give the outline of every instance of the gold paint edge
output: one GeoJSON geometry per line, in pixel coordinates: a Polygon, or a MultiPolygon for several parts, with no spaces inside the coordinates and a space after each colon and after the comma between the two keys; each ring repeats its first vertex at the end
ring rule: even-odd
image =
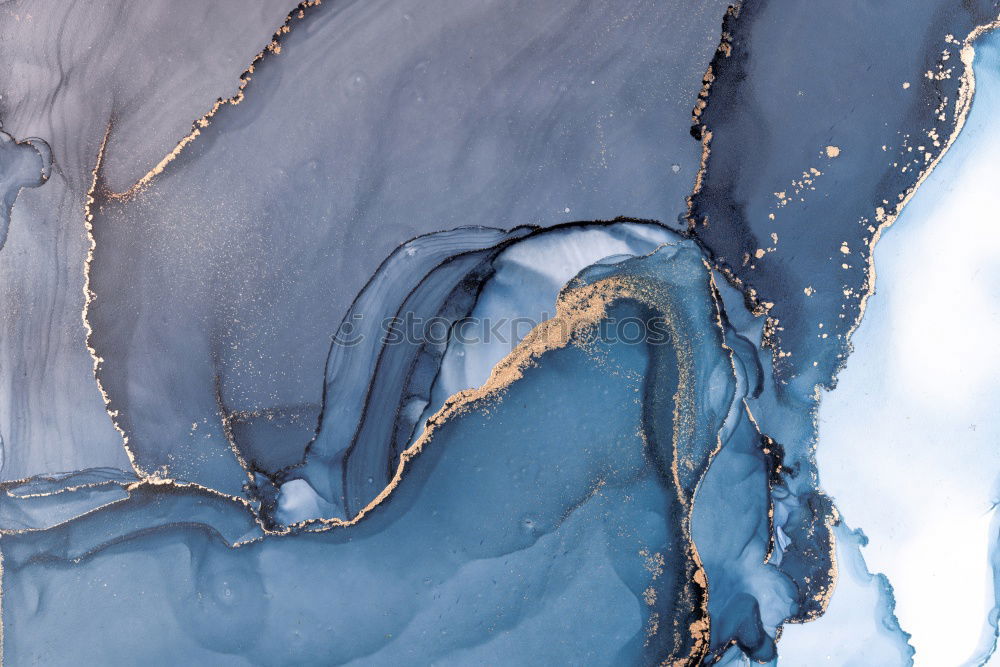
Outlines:
{"type": "MultiPolygon", "coordinates": [[[[874,250],[884,231],[896,221],[923,183],[927,180],[958,138],[965,124],[972,105],[976,86],[975,70],[973,66],[975,55],[974,42],[987,33],[1000,27],[1000,16],[990,22],[975,26],[962,42],[960,57],[963,67],[955,106],[953,131],[935,159],[930,162],[920,174],[915,183],[906,190],[895,206],[892,213],[886,213],[874,232],[870,241],[867,261],[868,265],[857,317],[845,336],[847,343],[860,325],[866,311],[868,299],[874,294],[877,275],[874,260],[874,250]]],[[[835,373],[834,378],[846,365],[846,358],[835,373]]]]}
{"type": "Polygon", "coordinates": [[[321,4],[323,0],[304,0],[288,13],[282,23],[274,32],[269,43],[253,57],[250,63],[240,76],[235,93],[228,98],[219,98],[207,112],[192,122],[190,132],[181,138],[172,149],[158,163],[126,190],[120,193],[108,192],[106,197],[116,200],[128,200],[143,190],[175,160],[188,145],[192,143],[211,122],[212,118],[226,105],[236,106],[242,102],[247,88],[251,82],[257,65],[269,54],[277,55],[281,53],[281,38],[290,31],[294,21],[306,18],[306,10],[321,4]]]}

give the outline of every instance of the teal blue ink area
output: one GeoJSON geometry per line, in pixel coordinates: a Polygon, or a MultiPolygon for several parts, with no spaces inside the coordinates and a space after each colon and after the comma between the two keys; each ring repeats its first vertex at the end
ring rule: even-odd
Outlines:
{"type": "MultiPolygon", "coordinates": [[[[817,616],[831,584],[832,506],[804,474],[805,465],[760,431],[748,406],[777,398],[758,351],[730,319],[724,293],[696,245],[653,223],[578,225],[523,237],[499,254],[476,304],[503,312],[503,292],[536,251],[553,258],[575,255],[575,243],[607,250],[648,249],[647,254],[614,253],[579,272],[563,289],[563,303],[591,288],[597,290],[584,304],[611,293],[599,320],[578,329],[568,345],[544,344],[510,383],[429,420],[389,494],[353,526],[333,526],[301,513],[317,471],[283,485],[276,516],[258,516],[242,503],[196,487],[134,483],[98,470],[36,486],[13,485],[0,505],[0,516],[22,516],[4,539],[5,610],[18,621],[4,648],[9,658],[58,662],[61,655],[120,661],[159,643],[165,655],[200,661],[300,662],[399,661],[649,663],[663,659],[696,660],[725,655],[731,645],[760,661],[774,659],[780,625],[817,616]],[[600,323],[628,319],[665,324],[670,336],[626,342],[601,335],[600,323]],[[87,642],[109,625],[125,629],[114,643],[87,642]],[[63,625],[68,613],[75,619],[71,632],[63,625]]],[[[458,376],[454,368],[437,376],[436,385],[458,376]]],[[[442,369],[466,358],[443,354],[442,369]]],[[[757,321],[743,310],[743,325],[757,321]]]]}
{"type": "MultiPolygon", "coordinates": [[[[736,384],[705,265],[691,242],[680,242],[646,258],[593,268],[567,289],[583,289],[588,282],[619,276],[635,281],[668,308],[673,327],[694,334],[675,345],[608,344],[597,338],[542,352],[499,394],[469,403],[460,413],[439,423],[420,453],[407,462],[399,487],[358,524],[322,533],[264,537],[238,547],[230,546],[255,532],[232,502],[190,489],[143,486],[115,505],[43,531],[5,537],[4,579],[10,593],[4,602],[28,623],[6,641],[6,656],[16,662],[31,655],[48,662],[71,652],[80,659],[121,661],[165,642],[162,655],[212,661],[230,656],[264,663],[367,660],[386,663],[411,660],[620,662],[699,654],[708,635],[689,531],[690,504],[718,443],[715,438],[734,401],[736,384]],[[80,619],[73,632],[54,630],[76,606],[88,607],[95,627],[80,619]],[[112,646],[86,641],[110,623],[120,629],[112,646]],[[303,632],[304,622],[323,632],[303,632]]],[[[639,315],[655,306],[625,295],[609,303],[606,315],[639,315]]]]}

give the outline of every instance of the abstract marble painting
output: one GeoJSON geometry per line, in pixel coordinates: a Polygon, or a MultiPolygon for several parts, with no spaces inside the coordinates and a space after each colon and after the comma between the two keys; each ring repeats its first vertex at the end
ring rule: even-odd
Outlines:
{"type": "Polygon", "coordinates": [[[1000,323],[1000,31],[1000,0],[618,0],[310,0],[298,4],[276,0],[10,0],[0,3],[0,654],[4,665],[991,665],[1000,619],[1000,419],[1000,361],[991,340],[1000,323]]]}

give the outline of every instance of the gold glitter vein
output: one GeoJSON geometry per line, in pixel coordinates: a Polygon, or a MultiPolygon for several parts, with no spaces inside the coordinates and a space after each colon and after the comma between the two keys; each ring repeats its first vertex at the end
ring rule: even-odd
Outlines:
{"type": "Polygon", "coordinates": [[[286,16],[282,24],[273,34],[268,44],[256,54],[239,78],[236,92],[230,97],[217,99],[209,111],[194,121],[190,132],[181,139],[170,152],[159,161],[156,165],[125,191],[120,193],[109,192],[104,194],[111,199],[124,200],[130,198],[145,188],[191,143],[200,135],[202,130],[210,125],[212,118],[224,107],[228,105],[236,106],[243,101],[246,89],[252,80],[257,65],[269,54],[278,55],[282,52],[281,40],[283,36],[290,32],[294,21],[306,18],[306,10],[321,4],[323,0],[305,0],[286,16]]]}

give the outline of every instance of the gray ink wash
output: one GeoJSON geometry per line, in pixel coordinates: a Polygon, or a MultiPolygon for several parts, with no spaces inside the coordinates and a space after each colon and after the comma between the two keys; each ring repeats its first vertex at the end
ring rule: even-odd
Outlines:
{"type": "MultiPolygon", "coordinates": [[[[95,191],[92,345],[104,360],[98,374],[143,469],[210,484],[239,495],[246,481],[217,417],[220,409],[237,414],[299,413],[308,415],[284,433],[304,446],[313,435],[330,337],[379,263],[399,245],[423,234],[465,226],[511,228],[524,224],[548,226],[578,219],[612,219],[620,215],[671,221],[681,214],[691,180],[672,177],[671,163],[695,173],[700,151],[687,133],[692,95],[718,42],[721,2],[677,3],[470,3],[438,0],[431,2],[327,2],[295,12],[277,46],[257,62],[241,103],[221,107],[208,124],[148,186],[123,201],[95,191]],[[204,477],[195,477],[201,456],[212,462],[203,466],[204,477]]],[[[245,434],[256,441],[268,436],[250,427],[245,434]]]]}
{"type": "MultiPolygon", "coordinates": [[[[98,154],[109,125],[114,126],[106,147],[101,177],[110,189],[124,189],[169,153],[216,98],[233,95],[241,73],[294,4],[261,0],[204,3],[196,0],[155,0],[139,3],[117,0],[99,5],[48,0],[16,0],[4,3],[0,15],[0,56],[6,71],[0,82],[0,116],[5,131],[16,138],[41,137],[51,149],[53,164],[46,186],[22,190],[11,214],[10,232],[0,258],[0,431],[6,443],[6,459],[0,478],[10,480],[96,467],[130,468],[119,434],[114,430],[94,381],[93,359],[85,346],[83,269],[89,246],[85,228],[85,206],[98,154]]],[[[122,309],[119,320],[135,316],[122,309]]]]}

